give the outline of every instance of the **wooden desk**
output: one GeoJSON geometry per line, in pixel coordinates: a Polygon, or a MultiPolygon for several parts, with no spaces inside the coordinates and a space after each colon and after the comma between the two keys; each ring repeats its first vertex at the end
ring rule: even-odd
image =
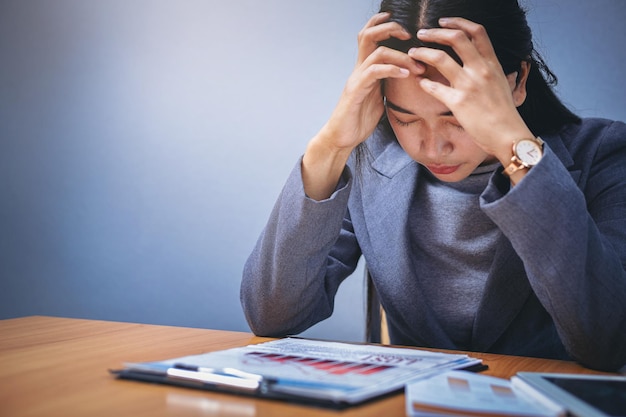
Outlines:
{"type": "MultiPolygon", "coordinates": [[[[0,321],[0,417],[43,416],[49,417],[96,416],[272,416],[295,415],[299,417],[316,416],[405,416],[404,394],[399,394],[342,411],[337,411],[217,393],[115,379],[106,370],[120,367],[125,362],[159,360],[217,350],[270,340],[253,336],[249,333],[49,317],[27,317],[0,321]]],[[[569,362],[487,354],[471,354],[482,359],[490,366],[486,374],[508,378],[520,370],[533,371],[583,373],[598,373],[569,362]]]]}

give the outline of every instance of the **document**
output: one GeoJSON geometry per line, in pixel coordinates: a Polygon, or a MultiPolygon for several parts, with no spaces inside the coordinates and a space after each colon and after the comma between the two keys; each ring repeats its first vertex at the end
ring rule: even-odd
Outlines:
{"type": "Polygon", "coordinates": [[[452,354],[413,349],[322,341],[294,338],[286,338],[273,341],[198,355],[175,358],[154,362],[127,364],[122,370],[114,371],[117,377],[163,383],[277,399],[296,400],[341,408],[403,389],[407,383],[452,369],[463,369],[481,366],[481,360],[462,354],[452,354]]]}
{"type": "Polygon", "coordinates": [[[406,403],[407,415],[413,417],[463,415],[506,416],[531,417],[549,417],[566,416],[565,408],[551,399],[532,389],[515,377],[511,380],[481,375],[460,371],[448,371],[430,377],[409,383],[406,389],[406,403]]]}

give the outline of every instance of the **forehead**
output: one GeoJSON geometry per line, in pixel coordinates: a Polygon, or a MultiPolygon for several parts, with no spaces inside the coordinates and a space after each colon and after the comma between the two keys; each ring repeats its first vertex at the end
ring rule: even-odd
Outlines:
{"type": "Polygon", "coordinates": [[[439,115],[449,113],[449,109],[441,102],[423,90],[420,86],[418,77],[411,76],[405,79],[387,79],[384,84],[383,92],[388,101],[416,115],[423,117],[427,117],[431,115],[439,115]]]}

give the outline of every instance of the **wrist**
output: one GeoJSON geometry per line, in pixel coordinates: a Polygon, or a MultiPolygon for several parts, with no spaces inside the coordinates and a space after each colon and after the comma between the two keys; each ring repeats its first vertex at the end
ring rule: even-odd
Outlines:
{"type": "Polygon", "coordinates": [[[334,131],[327,126],[324,126],[308,143],[305,153],[305,159],[320,162],[325,160],[325,164],[339,165],[343,168],[354,148],[351,146],[342,146],[340,140],[338,140],[337,135],[334,131]]]}
{"type": "Polygon", "coordinates": [[[314,146],[318,149],[333,155],[342,156],[342,155],[349,156],[355,146],[353,145],[354,141],[351,139],[343,136],[341,130],[335,129],[328,123],[310,140],[309,146],[314,146]]]}
{"type": "Polygon", "coordinates": [[[509,161],[502,163],[504,168],[503,173],[508,176],[514,185],[518,183],[526,174],[531,168],[538,164],[543,156],[543,150],[544,142],[540,137],[532,137],[521,138],[513,142],[509,153],[511,156],[509,161]]]}
{"type": "Polygon", "coordinates": [[[302,159],[302,176],[304,188],[307,196],[315,200],[322,200],[330,197],[337,185],[353,148],[345,148],[333,146],[331,138],[327,137],[325,133],[319,132],[309,143],[302,159]]]}
{"type": "Polygon", "coordinates": [[[526,125],[518,114],[519,123],[510,123],[504,127],[499,128],[495,125],[490,132],[495,136],[493,139],[494,149],[492,149],[492,155],[497,158],[504,167],[508,166],[511,162],[511,159],[514,155],[513,145],[523,138],[534,138],[535,136],[526,125]]]}

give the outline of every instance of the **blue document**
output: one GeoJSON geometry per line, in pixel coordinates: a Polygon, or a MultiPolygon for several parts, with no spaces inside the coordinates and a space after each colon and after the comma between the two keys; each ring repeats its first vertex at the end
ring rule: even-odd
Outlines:
{"type": "Polygon", "coordinates": [[[157,362],[126,364],[124,368],[113,372],[121,378],[155,382],[269,398],[295,400],[340,408],[365,401],[403,389],[409,382],[451,369],[462,369],[481,366],[481,361],[463,354],[451,354],[412,349],[288,338],[269,342],[191,356],[175,358],[157,362]]]}

